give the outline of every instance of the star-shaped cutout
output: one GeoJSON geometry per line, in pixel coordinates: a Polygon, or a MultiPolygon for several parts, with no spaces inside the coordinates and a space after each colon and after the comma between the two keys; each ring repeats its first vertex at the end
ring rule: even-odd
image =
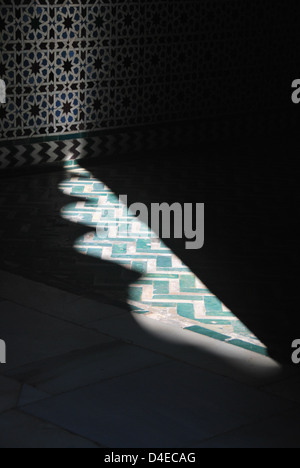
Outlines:
{"type": "Polygon", "coordinates": [[[73,24],[73,19],[69,16],[67,16],[64,20],[64,27],[69,30],[70,29],[72,28],[73,24]]]}
{"type": "Polygon", "coordinates": [[[32,73],[36,75],[37,74],[39,73],[41,69],[41,64],[40,66],[39,62],[36,61],[31,64],[31,69],[32,73]]]}
{"type": "Polygon", "coordinates": [[[98,29],[99,29],[103,28],[104,24],[104,20],[103,20],[102,16],[98,16],[95,21],[95,24],[98,29]]]}
{"type": "Polygon", "coordinates": [[[63,104],[63,113],[67,115],[67,114],[71,113],[72,107],[71,103],[67,101],[63,104]]]}
{"type": "Polygon", "coordinates": [[[36,105],[32,105],[31,108],[30,112],[33,117],[36,117],[40,115],[40,109],[39,105],[35,104],[36,105]]]}
{"type": "Polygon", "coordinates": [[[100,99],[95,99],[94,101],[93,108],[94,106],[94,110],[99,111],[101,109],[102,105],[102,103],[100,99]]]}
{"type": "Polygon", "coordinates": [[[99,58],[95,60],[94,65],[95,69],[99,70],[103,68],[103,60],[100,58],[99,58]]]}
{"type": "Polygon", "coordinates": [[[38,17],[33,17],[35,18],[32,18],[31,23],[31,27],[34,31],[38,31],[36,30],[40,29],[41,23],[38,17]]]}
{"type": "Polygon", "coordinates": [[[72,62],[68,59],[64,61],[63,68],[66,73],[70,72],[71,71],[73,66],[72,62]]]}

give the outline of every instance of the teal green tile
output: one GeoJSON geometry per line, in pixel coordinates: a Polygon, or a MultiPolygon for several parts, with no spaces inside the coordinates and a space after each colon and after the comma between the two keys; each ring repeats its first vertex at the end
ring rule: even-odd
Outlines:
{"type": "Polygon", "coordinates": [[[85,188],[85,186],[74,186],[72,190],[72,193],[83,193],[85,188]]]}
{"type": "MultiPolygon", "coordinates": [[[[129,224],[123,222],[123,224],[122,222],[119,226],[119,229],[120,233],[130,232],[129,231],[129,224]]],[[[134,242],[137,240],[133,238],[132,237],[132,241],[134,242]]]]}
{"type": "Polygon", "coordinates": [[[115,255],[119,255],[126,254],[127,252],[127,245],[125,244],[115,244],[114,246],[113,244],[112,254],[115,255]]]}
{"type": "Polygon", "coordinates": [[[223,311],[222,307],[222,303],[215,297],[209,296],[204,297],[206,313],[209,315],[218,315],[222,314],[223,311]]]}
{"type": "Polygon", "coordinates": [[[147,276],[148,278],[159,279],[178,279],[179,277],[179,275],[177,274],[170,274],[160,273],[156,273],[154,274],[148,274],[147,276]]]}
{"type": "Polygon", "coordinates": [[[139,280],[136,282],[138,285],[153,285],[153,281],[151,280],[141,280],[143,279],[139,280]]]}
{"type": "MultiPolygon", "coordinates": [[[[171,294],[167,297],[172,300],[190,301],[201,301],[204,299],[200,296],[186,295],[179,295],[181,296],[175,295],[171,295],[171,294]]],[[[155,299],[163,299],[165,298],[159,295],[155,295],[155,299]]]]}
{"type": "Polygon", "coordinates": [[[164,268],[172,267],[172,258],[170,257],[164,256],[161,256],[157,257],[157,267],[164,268]]]}
{"type": "Polygon", "coordinates": [[[131,307],[131,308],[134,313],[141,314],[146,314],[148,311],[138,307],[132,306],[131,307]]]}
{"type": "Polygon", "coordinates": [[[98,198],[93,198],[89,199],[86,203],[85,201],[85,207],[98,207],[98,202],[99,202],[98,198]]]}
{"type": "Polygon", "coordinates": [[[235,333],[246,336],[251,337],[249,336],[253,337],[254,336],[252,332],[241,322],[238,320],[234,321],[233,322],[233,328],[235,333]]]}
{"type": "Polygon", "coordinates": [[[191,288],[195,288],[195,276],[193,275],[182,275],[180,279],[180,288],[182,289],[191,288]]]}
{"type": "Polygon", "coordinates": [[[109,203],[110,203],[114,204],[119,203],[119,198],[114,194],[108,194],[107,201],[109,203]]]}
{"type": "Polygon", "coordinates": [[[138,262],[134,261],[133,263],[132,261],[132,266],[133,270],[143,273],[146,273],[147,271],[147,262],[138,262]]]}
{"type": "Polygon", "coordinates": [[[209,316],[221,316],[234,317],[234,316],[231,312],[225,311],[223,310],[221,301],[215,297],[213,296],[204,296],[206,315],[209,316]]]}
{"type": "Polygon", "coordinates": [[[222,334],[206,328],[198,326],[191,326],[193,327],[188,327],[184,329],[186,330],[196,332],[196,333],[207,336],[211,338],[216,339],[220,341],[226,341],[231,338],[229,337],[231,336],[224,335],[222,334]]]}
{"type": "Polygon", "coordinates": [[[144,254],[137,255],[128,254],[124,255],[121,255],[124,257],[134,259],[141,259],[141,260],[145,259],[149,260],[150,259],[155,259],[156,257],[152,255],[145,254],[143,255],[144,254]]]}
{"type": "Polygon", "coordinates": [[[233,339],[229,341],[228,342],[228,343],[257,353],[261,354],[265,356],[268,356],[268,350],[264,347],[256,345],[253,344],[242,340],[237,339],[233,339]]]}
{"type": "Polygon", "coordinates": [[[86,223],[90,223],[92,220],[93,215],[89,213],[85,213],[80,215],[81,216],[81,220],[78,222],[86,223]]]}
{"type": "Polygon", "coordinates": [[[96,258],[101,258],[102,254],[102,252],[103,252],[101,248],[97,249],[99,248],[94,249],[96,248],[90,248],[87,250],[87,254],[90,256],[92,256],[96,258]]]}
{"type": "Polygon", "coordinates": [[[144,288],[134,287],[129,287],[129,296],[131,300],[140,301],[142,297],[143,289],[144,288]]]}
{"type": "Polygon", "coordinates": [[[169,294],[169,282],[165,281],[155,281],[154,284],[154,294],[169,294]]]}
{"type": "Polygon", "coordinates": [[[93,183],[93,189],[97,191],[97,190],[101,190],[104,189],[104,183],[98,182],[97,183],[93,183]]]}
{"type": "Polygon", "coordinates": [[[137,251],[147,251],[151,250],[151,239],[138,239],[137,242],[137,251]]]}
{"type": "Polygon", "coordinates": [[[205,288],[206,289],[192,288],[180,288],[181,292],[185,293],[194,294],[205,294],[209,293],[209,290],[205,288]]]}
{"type": "Polygon", "coordinates": [[[177,305],[177,311],[178,315],[179,315],[186,318],[194,320],[195,315],[194,312],[194,308],[193,304],[187,303],[181,303],[177,305]]]}

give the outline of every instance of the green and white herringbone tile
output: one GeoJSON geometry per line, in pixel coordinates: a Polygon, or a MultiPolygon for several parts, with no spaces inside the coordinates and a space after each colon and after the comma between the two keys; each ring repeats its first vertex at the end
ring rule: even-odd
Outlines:
{"type": "MultiPolygon", "coordinates": [[[[65,166],[70,177],[60,184],[60,188],[66,195],[82,198],[82,201],[71,204],[63,208],[62,215],[65,219],[92,228],[85,235],[77,240],[74,247],[80,254],[94,257],[116,263],[141,274],[140,279],[129,287],[129,303],[134,313],[145,314],[150,318],[176,326],[245,348],[261,354],[267,354],[266,348],[206,287],[182,262],[149,228],[136,218],[111,190],[74,162],[67,162],[65,166]]],[[[107,289],[107,295],[118,296],[118,289],[115,284],[112,290],[107,289]]],[[[103,283],[103,275],[98,281],[103,283]]]]}

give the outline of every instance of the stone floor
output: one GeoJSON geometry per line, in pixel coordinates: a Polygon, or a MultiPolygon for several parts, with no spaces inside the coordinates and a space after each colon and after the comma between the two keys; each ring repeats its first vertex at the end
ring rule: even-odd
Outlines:
{"type": "MultiPolygon", "coordinates": [[[[10,179],[0,201],[0,211],[3,223],[1,238],[10,251],[2,259],[3,266],[19,265],[28,274],[30,270],[35,270],[35,278],[45,276],[44,265],[48,263],[47,281],[55,281],[57,287],[69,283],[76,262],[79,279],[73,288],[93,289],[93,293],[102,295],[107,304],[119,300],[121,306],[127,303],[136,314],[144,314],[153,319],[211,337],[262,354],[267,354],[266,347],[206,286],[158,236],[130,212],[127,206],[121,203],[117,195],[91,172],[81,167],[78,162],[65,162],[63,173],[28,177],[24,181],[17,178],[10,179]],[[71,237],[79,229],[84,233],[72,241],[71,237]],[[43,248],[42,254],[35,251],[36,244],[41,244],[43,248]],[[80,274],[80,267],[84,262],[87,268],[80,274]],[[30,195],[27,194],[26,183],[30,186],[30,195]],[[61,263],[58,270],[55,258],[61,263]],[[85,283],[84,275],[91,283],[85,283]],[[49,213],[55,206],[56,212],[49,213]],[[60,207],[64,199],[66,204],[60,207]],[[62,261],[67,255],[68,261],[62,261]],[[24,253],[23,245],[27,246],[24,253]],[[32,255],[24,260],[27,255],[32,255]]],[[[120,177],[118,170],[114,171],[114,181],[118,181],[120,177]]]]}
{"type": "Polygon", "coordinates": [[[299,379],[295,368],[284,369],[268,357],[198,334],[108,305],[54,288],[1,270],[0,283],[1,337],[7,345],[7,364],[0,365],[0,447],[84,447],[88,448],[107,447],[159,447],[298,447],[300,434],[299,419],[300,414],[299,379]]]}
{"type": "MultiPolygon", "coordinates": [[[[174,180],[168,166],[169,185],[151,173],[151,167],[136,171],[134,162],[126,167],[122,164],[91,170],[68,163],[63,170],[15,175],[1,179],[0,210],[1,219],[0,292],[0,337],[7,345],[7,364],[0,364],[0,447],[152,447],[298,447],[300,438],[299,372],[297,366],[281,365],[269,356],[263,338],[270,344],[277,343],[286,322],[281,303],[282,297],[287,311],[291,310],[292,296],[286,297],[285,284],[272,262],[262,269],[267,244],[260,246],[259,233],[249,227],[249,216],[256,216],[253,206],[260,188],[259,181],[249,181],[248,172],[240,185],[249,182],[245,200],[238,182],[234,185],[224,181],[224,167],[213,167],[211,173],[207,170],[203,186],[209,200],[208,221],[213,217],[223,228],[222,237],[210,242],[219,231],[208,222],[208,247],[202,256],[189,255],[179,246],[162,242],[146,227],[132,218],[125,207],[116,207],[117,196],[131,192],[133,186],[143,202],[144,186],[157,195],[152,201],[167,201],[164,194],[173,190],[178,200],[186,198],[186,187],[194,187],[198,198],[198,174],[187,173],[181,194],[181,169],[174,180]],[[109,230],[116,209],[121,209],[123,218],[130,227],[131,238],[114,238],[109,230]],[[109,240],[95,235],[98,223],[109,233],[109,240]],[[235,215],[226,226],[226,203],[235,215]],[[249,228],[253,247],[242,245],[249,228]],[[231,250],[231,244],[240,239],[241,250],[231,250]],[[226,249],[218,248],[220,240],[226,239],[226,249]],[[257,259],[252,257],[258,246],[257,259]]],[[[293,253],[293,236],[288,246],[278,233],[277,257],[282,252],[293,253]]],[[[257,196],[257,206],[263,206],[255,221],[270,226],[270,218],[265,219],[264,199],[257,196]]],[[[291,341],[283,340],[289,351],[291,341]]],[[[272,183],[263,178],[261,185],[272,183]]],[[[228,177],[234,177],[228,168],[228,177]]]]}

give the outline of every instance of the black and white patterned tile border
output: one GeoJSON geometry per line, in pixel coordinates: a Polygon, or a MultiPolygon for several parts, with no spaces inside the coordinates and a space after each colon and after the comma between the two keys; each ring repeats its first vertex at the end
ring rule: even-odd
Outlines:
{"type": "Polygon", "coordinates": [[[241,137],[263,134],[264,136],[273,134],[275,128],[279,131],[296,126],[287,115],[274,112],[272,116],[252,114],[240,116],[225,116],[219,119],[176,122],[155,125],[104,131],[93,134],[79,134],[41,139],[0,141],[0,170],[19,168],[23,167],[96,157],[100,160],[112,155],[116,158],[139,151],[153,151],[166,148],[186,148],[202,142],[210,143],[219,140],[234,141],[241,137]]]}
{"type": "Polygon", "coordinates": [[[50,141],[9,142],[0,144],[0,170],[60,162],[65,161],[96,157],[101,158],[106,158],[113,155],[117,156],[142,150],[149,151],[175,145],[186,143],[192,143],[196,134],[196,123],[185,123],[183,124],[127,129],[120,129],[119,131],[107,132],[92,136],[88,135],[84,137],[76,136],[72,138],[59,139],[50,141]]]}

